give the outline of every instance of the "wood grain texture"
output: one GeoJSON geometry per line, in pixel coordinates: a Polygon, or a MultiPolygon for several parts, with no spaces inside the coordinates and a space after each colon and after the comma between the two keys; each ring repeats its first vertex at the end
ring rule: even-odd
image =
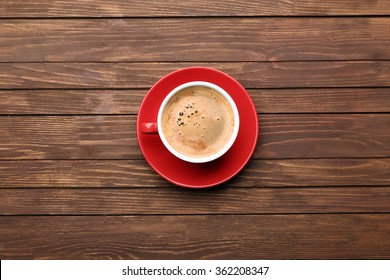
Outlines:
{"type": "Polygon", "coordinates": [[[0,189],[0,215],[112,215],[157,214],[161,215],[172,214],[268,214],[301,213],[338,213],[342,212],[355,213],[367,213],[372,212],[381,213],[390,213],[390,187],[367,187],[331,188],[333,187],[315,188],[305,187],[307,188],[255,188],[220,188],[213,190],[194,191],[181,188],[174,188],[154,189],[148,188],[124,189],[0,189]],[[224,201],[216,205],[215,201],[224,201]]]}
{"type": "Polygon", "coordinates": [[[390,259],[390,0],[274,0],[160,1],[92,0],[52,1],[48,0],[12,1],[0,0],[0,259],[390,259]],[[136,123],[139,107],[148,90],[160,79],[175,70],[190,66],[205,66],[220,70],[232,76],[248,90],[255,104],[260,124],[259,140],[253,157],[238,175],[220,186],[210,189],[194,190],[177,187],[160,177],[145,161],[137,142],[136,123]]]}
{"type": "Polygon", "coordinates": [[[10,20],[2,24],[0,35],[0,62],[93,62],[97,61],[114,62],[159,61],[163,62],[188,61],[198,62],[217,61],[253,61],[340,60],[383,60],[390,59],[390,18],[385,17],[365,18],[356,17],[348,18],[291,18],[222,18],[138,19],[128,19],[38,20],[10,20]]]}
{"type": "MultiPolygon", "coordinates": [[[[143,160],[101,160],[97,161],[87,160],[39,160],[27,161],[20,160],[16,161],[0,161],[0,187],[13,189],[22,188],[55,188],[60,187],[81,188],[140,187],[172,187],[173,185],[163,179],[143,160]]],[[[251,160],[238,175],[223,185],[235,187],[290,187],[299,186],[303,187],[326,186],[390,186],[390,158],[383,159],[300,159],[278,160],[251,160]]]]}
{"type": "Polygon", "coordinates": [[[259,158],[320,158],[343,157],[385,157],[390,155],[390,125],[390,114],[368,114],[362,115],[354,114],[310,115],[312,114],[286,115],[276,115],[260,115],[260,130],[257,149],[254,155],[259,158]]]}
{"type": "MultiPolygon", "coordinates": [[[[89,114],[137,114],[142,101],[149,89],[131,90],[103,90],[0,90],[0,114],[9,115],[33,115],[37,114],[50,115],[64,115],[69,114],[74,115],[78,114],[82,115],[89,114]]],[[[386,102],[387,95],[383,95],[380,89],[376,93],[368,91],[365,93],[372,97],[374,101],[367,105],[367,108],[376,108],[386,102]]],[[[386,88],[382,92],[387,92],[386,88]]],[[[357,101],[359,102],[359,96],[357,101]]]]}
{"type": "Polygon", "coordinates": [[[340,62],[321,61],[317,62],[277,62],[205,63],[80,63],[0,63],[0,89],[80,89],[84,88],[111,89],[141,89],[149,88],[165,75],[182,68],[194,66],[201,66],[214,68],[222,71],[230,75],[237,80],[246,88],[256,89],[261,88],[282,88],[355,87],[390,87],[390,61],[346,61],[340,62]]]}
{"type": "Polygon", "coordinates": [[[72,216],[42,217],[36,216],[0,217],[0,259],[6,259],[310,259],[315,255],[317,259],[388,259],[390,255],[390,215],[372,214],[327,214],[317,215],[309,214],[307,215],[252,215],[140,216],[94,217],[72,216]]]}
{"type": "Polygon", "coordinates": [[[4,117],[0,118],[0,131],[2,131],[2,136],[0,142],[0,159],[21,159],[25,158],[34,159],[42,159],[46,158],[57,159],[125,159],[133,158],[137,150],[140,154],[135,128],[136,116],[123,116],[57,116],[53,117],[40,117],[36,118],[28,117],[4,117]]]}
{"type": "Polygon", "coordinates": [[[277,0],[255,1],[257,0],[220,0],[211,2],[203,0],[186,1],[172,0],[161,1],[141,0],[134,0],[130,2],[125,0],[115,0],[108,2],[100,0],[73,0],[72,2],[62,1],[38,0],[28,1],[16,0],[10,1],[0,0],[0,17],[24,17],[28,18],[43,17],[150,17],[201,16],[269,16],[302,15],[314,15],[318,16],[327,15],[386,15],[390,14],[390,5],[388,1],[384,0],[345,0],[341,1],[335,0],[319,1],[295,0],[291,1],[277,0]]]}
{"type": "MultiPolygon", "coordinates": [[[[108,115],[98,115],[96,116],[22,116],[0,116],[0,130],[2,134],[0,141],[0,159],[4,160],[21,159],[138,159],[143,158],[138,142],[136,132],[136,116],[108,115]]],[[[347,157],[383,157],[390,156],[390,114],[334,114],[330,115],[322,114],[267,114],[259,115],[260,131],[254,158],[324,158],[347,157]]]]}
{"type": "MultiPolygon", "coordinates": [[[[149,89],[140,89],[138,90],[0,90],[0,114],[7,115],[38,115],[97,114],[137,114],[141,103],[149,89]]],[[[249,89],[248,92],[251,96],[258,113],[351,113],[390,112],[390,88],[322,88],[318,89],[283,89],[263,90],[249,89]]]]}
{"type": "Polygon", "coordinates": [[[248,90],[255,104],[257,112],[262,113],[334,113],[385,112],[390,112],[390,88],[341,88],[329,89],[325,88],[317,89],[291,89],[259,90],[248,90]]]}

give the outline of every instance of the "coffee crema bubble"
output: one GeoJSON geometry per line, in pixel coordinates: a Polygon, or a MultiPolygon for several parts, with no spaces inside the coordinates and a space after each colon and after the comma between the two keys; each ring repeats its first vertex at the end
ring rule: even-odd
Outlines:
{"type": "Polygon", "coordinates": [[[194,86],[183,89],[170,99],[163,112],[162,119],[162,127],[164,135],[171,146],[180,153],[192,157],[206,157],[214,154],[221,150],[228,142],[233,132],[234,122],[234,116],[233,111],[227,100],[219,93],[213,89],[203,86],[194,86]]]}

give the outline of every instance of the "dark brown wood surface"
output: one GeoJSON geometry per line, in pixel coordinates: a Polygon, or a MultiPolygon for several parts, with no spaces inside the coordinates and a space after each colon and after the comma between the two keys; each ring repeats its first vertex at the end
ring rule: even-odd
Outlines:
{"type": "MultiPolygon", "coordinates": [[[[172,185],[153,172],[144,160],[116,160],[30,160],[0,161],[0,170],[3,176],[0,182],[0,187],[4,188],[67,187],[81,187],[85,188],[104,187],[159,187],[172,185]]],[[[389,184],[390,176],[389,172],[390,162],[389,158],[374,158],[348,159],[338,158],[336,159],[294,159],[272,160],[252,160],[240,174],[224,185],[232,187],[282,187],[317,186],[385,186],[389,184]]]]}
{"type": "Polygon", "coordinates": [[[192,214],[279,214],[314,213],[367,212],[386,213],[390,211],[390,204],[386,204],[390,198],[390,191],[388,187],[341,187],[337,189],[331,187],[315,188],[311,187],[297,188],[284,188],[280,189],[270,188],[219,188],[215,190],[202,190],[194,197],[191,191],[174,188],[167,188],[162,191],[155,188],[104,188],[94,189],[74,188],[65,190],[61,189],[49,189],[35,188],[27,192],[23,189],[0,189],[1,198],[0,211],[5,214],[10,215],[77,215],[81,214],[98,215],[171,214],[179,215],[192,214]],[[222,204],[215,204],[216,201],[224,200],[222,204]],[[362,200],[361,204],[355,204],[356,200],[362,200]],[[262,203],[258,202],[260,197],[262,203]]]}
{"type": "Polygon", "coordinates": [[[153,62],[115,63],[1,63],[0,74],[0,89],[109,89],[147,89],[157,82],[160,78],[175,70],[192,66],[202,66],[214,68],[223,71],[236,79],[245,87],[250,89],[301,88],[370,87],[390,87],[390,60],[388,61],[326,61],[272,62],[194,62],[181,63],[168,62],[158,63],[153,62]]]}
{"type": "Polygon", "coordinates": [[[97,0],[51,1],[47,0],[11,1],[0,0],[0,259],[390,259],[390,0],[365,0],[325,1],[306,0],[278,1],[231,0],[219,1],[153,1],[97,0]],[[239,174],[224,184],[210,189],[194,190],[177,187],[160,177],[146,162],[138,145],[135,129],[139,106],[151,86],[167,73],[189,66],[205,66],[218,69],[232,76],[244,86],[253,99],[259,119],[259,138],[253,157],[239,174]]]}
{"type": "Polygon", "coordinates": [[[108,62],[117,61],[279,61],[302,60],[329,60],[390,59],[390,19],[386,17],[322,18],[311,17],[287,18],[234,18],[199,18],[161,19],[157,18],[139,19],[86,19],[10,20],[2,26],[2,34],[0,38],[3,46],[0,55],[0,62],[49,62],[68,61],[87,62],[99,60],[108,62]]]}
{"type": "Polygon", "coordinates": [[[0,16],[7,18],[18,18],[85,17],[152,17],[201,16],[289,16],[312,15],[318,16],[331,15],[337,16],[342,15],[388,15],[390,12],[390,3],[386,0],[329,0],[325,1],[301,0],[285,1],[287,0],[266,0],[262,1],[246,0],[219,0],[211,2],[206,0],[183,1],[177,0],[156,1],[150,0],[133,0],[130,2],[126,0],[113,0],[109,2],[101,0],[79,0],[69,1],[31,0],[29,1],[17,0],[10,1],[2,0],[0,8],[0,16]]]}
{"type": "Polygon", "coordinates": [[[386,214],[338,214],[250,215],[178,215],[96,216],[21,216],[17,218],[10,216],[0,217],[0,238],[7,241],[7,246],[2,247],[2,258],[13,259],[52,259],[215,259],[248,259],[248,255],[253,259],[310,259],[314,257],[321,259],[379,259],[389,255],[390,216],[386,214]]]}
{"type": "MultiPolygon", "coordinates": [[[[102,89],[98,90],[88,89],[59,90],[44,89],[0,90],[0,97],[1,115],[98,115],[137,114],[141,102],[148,90],[149,89],[128,89],[112,90],[102,89]]],[[[248,89],[258,113],[374,113],[387,112],[390,107],[390,88],[383,87],[381,88],[324,88],[268,89],[248,89]]]]}
{"type": "MultiPolygon", "coordinates": [[[[136,131],[136,116],[126,115],[72,116],[27,116],[0,117],[0,130],[4,133],[0,139],[0,158],[5,159],[139,159],[143,157],[138,145],[136,131]]],[[[390,114],[368,114],[259,114],[261,137],[258,142],[253,158],[323,158],[346,157],[390,157],[390,114]]]]}

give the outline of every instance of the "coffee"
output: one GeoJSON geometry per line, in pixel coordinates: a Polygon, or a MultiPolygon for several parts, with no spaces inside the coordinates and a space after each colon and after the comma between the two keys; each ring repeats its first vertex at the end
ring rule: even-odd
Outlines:
{"type": "Polygon", "coordinates": [[[165,108],[162,115],[162,130],[168,142],[174,149],[180,153],[190,157],[206,157],[214,154],[224,148],[229,141],[233,133],[234,125],[234,114],[232,109],[225,97],[215,90],[204,86],[192,86],[183,89],[176,94],[170,99],[165,108]]]}

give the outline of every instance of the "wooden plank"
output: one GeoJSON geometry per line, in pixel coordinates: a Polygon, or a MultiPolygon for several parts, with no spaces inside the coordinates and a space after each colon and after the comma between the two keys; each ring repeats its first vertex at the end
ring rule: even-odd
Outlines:
{"type": "Polygon", "coordinates": [[[364,187],[308,188],[259,188],[217,188],[212,191],[208,190],[195,192],[180,188],[165,188],[164,190],[147,188],[129,189],[0,189],[0,215],[122,215],[145,214],[239,214],[249,213],[254,214],[319,213],[368,213],[372,212],[381,213],[390,213],[390,187],[364,187]],[[220,204],[215,204],[215,201],[224,201],[220,204]]]}
{"type": "MultiPolygon", "coordinates": [[[[76,187],[91,188],[114,187],[173,187],[173,185],[163,179],[143,160],[102,160],[98,161],[80,160],[49,160],[29,161],[20,160],[16,161],[0,161],[0,188],[39,188],[76,187]]],[[[309,187],[320,186],[390,186],[390,158],[383,159],[299,159],[277,160],[251,160],[247,165],[236,177],[224,184],[224,186],[243,187],[282,187],[305,186],[309,187]]]]}
{"type": "MultiPolygon", "coordinates": [[[[110,115],[99,115],[95,116],[0,116],[0,130],[3,134],[0,138],[0,159],[4,160],[21,159],[139,159],[143,157],[138,144],[136,132],[136,116],[110,115]]],[[[347,157],[383,157],[390,156],[390,148],[388,144],[390,140],[390,114],[274,114],[270,115],[260,115],[260,135],[253,158],[324,158],[347,157]]]]}
{"type": "Polygon", "coordinates": [[[3,23],[0,35],[0,62],[90,62],[99,61],[112,62],[147,61],[151,62],[184,61],[272,61],[321,60],[383,60],[390,59],[390,17],[361,18],[357,17],[345,18],[288,18],[216,18],[144,19],[126,19],[38,20],[10,20],[3,23]]]}
{"type": "Polygon", "coordinates": [[[343,113],[384,112],[390,112],[390,88],[341,88],[329,89],[325,88],[317,89],[292,89],[260,90],[248,90],[255,104],[257,112],[262,113],[343,113]]]}
{"type": "Polygon", "coordinates": [[[0,142],[0,159],[54,159],[125,159],[134,158],[134,154],[139,154],[135,157],[140,157],[140,153],[135,128],[136,116],[66,116],[44,117],[18,117],[4,117],[0,118],[0,131],[2,131],[2,136],[0,142]]]}
{"type": "MultiPolygon", "coordinates": [[[[162,77],[177,69],[194,66],[194,63],[1,63],[0,68],[0,89],[70,89],[93,88],[102,89],[149,88],[162,77]]],[[[230,75],[241,83],[245,88],[294,88],[343,87],[390,87],[390,61],[332,61],[322,62],[271,62],[263,63],[259,62],[223,63],[198,63],[197,65],[218,69],[230,75]]]]}
{"type": "MultiPolygon", "coordinates": [[[[149,89],[141,89],[139,90],[0,90],[0,114],[9,115],[32,115],[41,114],[45,115],[88,114],[137,114],[141,103],[149,89]]],[[[390,88],[321,88],[319,89],[284,89],[264,90],[248,89],[258,113],[347,113],[390,112],[390,88]]]]}
{"type": "Polygon", "coordinates": [[[0,217],[0,259],[6,259],[386,259],[390,258],[390,215],[386,214],[325,214],[319,215],[307,214],[305,215],[222,215],[150,216],[61,216],[54,217],[40,216],[0,217]]]}
{"type": "MultiPolygon", "coordinates": [[[[45,115],[88,114],[137,114],[140,105],[149,89],[140,90],[0,90],[0,114],[11,115],[15,114],[30,115],[41,114],[45,115]]],[[[368,92],[367,94],[374,100],[368,107],[375,109],[381,104],[386,103],[379,89],[378,93],[368,92]]]]}
{"type": "Polygon", "coordinates": [[[335,0],[319,1],[295,0],[291,1],[277,0],[256,1],[254,0],[221,0],[212,2],[203,0],[186,1],[168,0],[162,2],[156,1],[134,0],[130,2],[125,0],[113,0],[109,2],[98,0],[73,0],[72,2],[43,0],[24,1],[20,0],[7,1],[3,0],[0,6],[0,17],[23,17],[27,18],[44,17],[142,17],[207,16],[275,16],[314,15],[318,16],[325,15],[386,15],[390,14],[390,6],[388,1],[384,0],[369,1],[361,0],[345,0],[341,1],[335,0]]]}
{"type": "Polygon", "coordinates": [[[303,114],[295,115],[291,114],[285,115],[276,115],[260,115],[260,131],[257,149],[255,153],[255,157],[264,158],[320,158],[343,157],[385,157],[390,155],[390,125],[390,114],[366,114],[362,115],[354,114],[334,114],[330,115],[326,114],[315,115],[303,114]]]}

